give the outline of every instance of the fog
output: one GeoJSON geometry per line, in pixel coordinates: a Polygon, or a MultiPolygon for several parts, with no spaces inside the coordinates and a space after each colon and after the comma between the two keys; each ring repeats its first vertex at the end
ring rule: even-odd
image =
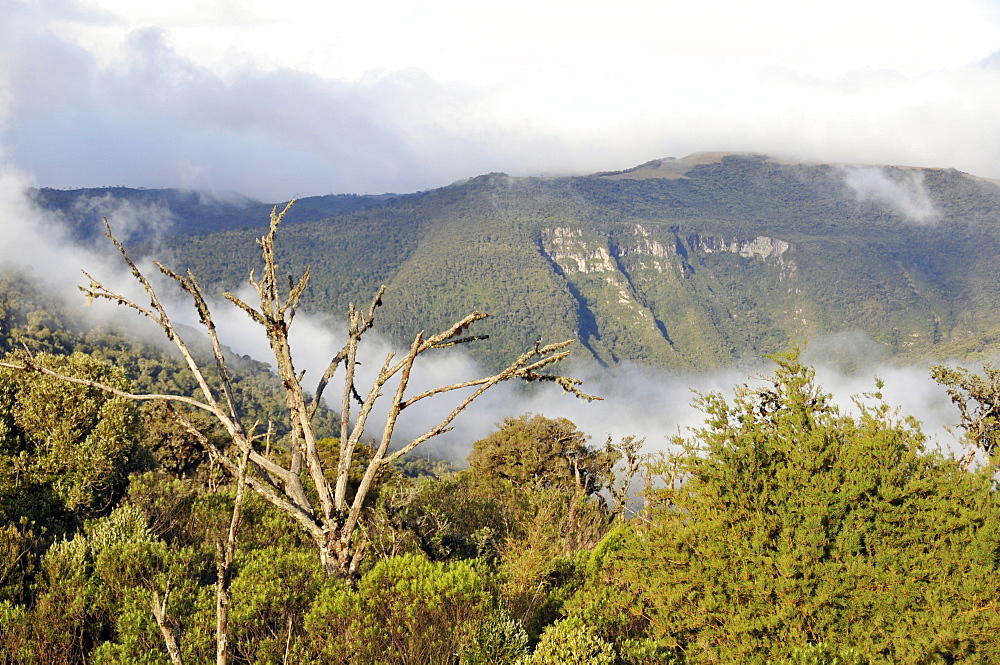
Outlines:
{"type": "MultiPolygon", "coordinates": [[[[567,418],[591,437],[591,445],[600,445],[609,437],[617,441],[629,435],[644,439],[647,451],[666,450],[675,435],[689,436],[704,423],[704,415],[692,405],[698,393],[717,391],[729,397],[737,386],[760,386],[774,368],[767,360],[756,365],[697,373],[671,372],[652,367],[624,364],[607,369],[570,360],[552,370],[584,380],[583,391],[602,399],[590,402],[576,398],[552,384],[502,384],[489,391],[457,419],[453,430],[419,449],[460,463],[471,450],[471,444],[493,431],[502,419],[527,413],[538,413],[551,417],[567,418]]],[[[878,347],[863,332],[820,338],[804,348],[803,361],[815,366],[818,385],[833,395],[835,403],[850,414],[857,411],[852,398],[876,391],[876,378],[885,382],[881,393],[887,404],[898,408],[900,417],[912,416],[919,421],[931,447],[954,452],[960,449],[955,437],[945,429],[959,418],[944,389],[930,379],[927,366],[896,366],[886,358],[846,350],[843,339],[878,347]]],[[[453,350],[423,357],[416,365],[409,393],[485,375],[485,371],[466,353],[453,350]]],[[[319,325],[316,320],[296,320],[295,348],[307,350],[298,363],[315,380],[320,375],[335,346],[342,340],[342,325],[319,325]]],[[[394,441],[399,445],[430,428],[445,416],[458,400],[458,396],[445,396],[403,411],[394,441]]],[[[393,346],[373,334],[361,359],[362,388],[393,346]]],[[[381,435],[380,419],[375,417],[371,435],[381,435]]],[[[338,401],[340,393],[334,392],[327,397],[338,401]]]]}
{"type": "Polygon", "coordinates": [[[940,214],[925,187],[922,173],[915,170],[903,171],[892,179],[882,167],[842,167],[846,182],[861,202],[874,202],[884,204],[911,223],[918,225],[932,224],[940,219],[940,214]]]}

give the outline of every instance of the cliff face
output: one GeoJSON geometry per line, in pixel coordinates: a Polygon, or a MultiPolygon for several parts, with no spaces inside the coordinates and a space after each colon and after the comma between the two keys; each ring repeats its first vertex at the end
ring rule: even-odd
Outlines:
{"type": "Polygon", "coordinates": [[[789,250],[791,246],[788,242],[778,239],[762,236],[747,240],[734,239],[730,241],[714,236],[707,236],[703,237],[693,233],[687,239],[687,244],[691,251],[700,251],[705,253],[726,252],[737,254],[745,258],[758,258],[765,260],[773,257],[775,261],[781,262],[783,254],[789,250]]]}
{"type": "Polygon", "coordinates": [[[683,234],[676,228],[648,224],[625,224],[602,234],[569,225],[542,229],[540,250],[558,273],[564,277],[584,320],[594,324],[581,330],[581,340],[605,364],[637,358],[663,365],[692,368],[738,359],[750,336],[740,333],[742,319],[781,319],[782,339],[809,331],[811,321],[802,315],[806,309],[795,302],[802,290],[795,286],[796,269],[793,244],[770,236],[738,238],[693,233],[683,234]],[[768,288],[756,298],[747,296],[760,288],[741,288],[732,280],[745,281],[753,274],[752,283],[782,285],[783,289],[768,288]]]}
{"type": "Polygon", "coordinates": [[[785,265],[784,255],[792,249],[791,243],[764,235],[748,239],[728,239],[716,236],[692,234],[682,239],[674,230],[665,244],[651,230],[637,223],[629,228],[618,230],[615,236],[601,237],[586,235],[582,228],[560,227],[541,230],[541,250],[563,274],[615,272],[623,270],[623,261],[629,262],[634,269],[662,272],[673,270],[683,275],[689,255],[696,254],[731,253],[747,259],[754,259],[785,265]]]}

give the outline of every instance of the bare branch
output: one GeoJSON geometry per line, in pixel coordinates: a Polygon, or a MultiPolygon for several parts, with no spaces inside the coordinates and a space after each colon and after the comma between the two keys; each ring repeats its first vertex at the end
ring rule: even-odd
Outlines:
{"type": "Polygon", "coordinates": [[[251,306],[246,303],[231,293],[225,292],[222,296],[244,311],[259,325],[266,326],[268,322],[267,319],[251,306]]]}
{"type": "Polygon", "coordinates": [[[141,306],[124,296],[108,289],[99,282],[89,272],[81,271],[90,281],[89,287],[80,286],[76,287],[86,295],[88,305],[95,299],[107,299],[119,305],[125,306],[135,310],[155,322],[162,328],[169,323],[163,319],[153,310],[141,306]]]}
{"type": "MultiPolygon", "coordinates": [[[[232,562],[234,557],[237,531],[241,520],[243,499],[245,491],[247,470],[250,454],[249,448],[241,459],[233,510],[229,529],[225,541],[219,540],[216,564],[217,569],[216,592],[216,609],[217,665],[227,665],[229,656],[228,626],[229,622],[229,607],[231,600],[230,588],[232,579],[232,562]]],[[[272,433],[269,426],[268,437],[272,433]]]]}
{"type": "Polygon", "coordinates": [[[299,301],[308,283],[311,272],[311,267],[307,267],[297,285],[291,286],[292,279],[289,275],[290,288],[290,292],[285,304],[280,313],[283,314],[286,309],[289,313],[289,324],[297,309],[299,301]]]}
{"type": "MultiPolygon", "coordinates": [[[[314,513],[308,503],[296,503],[280,493],[282,489],[275,483],[266,481],[246,474],[245,481],[256,493],[303,526],[314,538],[323,536],[324,532],[316,522],[314,513]]],[[[200,431],[189,422],[181,416],[181,421],[185,426],[186,430],[194,436],[216,460],[234,476],[239,475],[239,467],[200,431]]],[[[263,461],[281,474],[288,473],[284,469],[251,450],[249,457],[250,463],[256,466],[263,461]]]]}
{"type": "MultiPolygon", "coordinates": [[[[347,360],[351,344],[350,340],[334,357],[321,378],[313,397],[313,401],[310,407],[310,418],[313,417],[322,399],[323,394],[330,380],[334,375],[338,367],[347,360]]],[[[367,316],[361,320],[357,330],[353,335],[350,330],[351,340],[356,336],[359,340],[361,335],[373,326],[375,311],[382,303],[382,298],[386,289],[385,285],[382,285],[372,300],[367,316]]],[[[349,320],[354,321],[354,306],[352,302],[349,307],[349,320]]]]}
{"type": "Polygon", "coordinates": [[[479,335],[477,336],[470,336],[436,344],[433,348],[444,348],[477,341],[488,340],[490,335],[479,335]]]}
{"type": "MultiPolygon", "coordinates": [[[[422,443],[447,431],[455,418],[480,396],[496,384],[513,379],[558,381],[561,377],[539,374],[537,370],[560,360],[568,355],[569,351],[561,351],[572,342],[568,341],[543,346],[538,343],[497,374],[479,379],[447,385],[425,391],[408,400],[404,400],[404,393],[414,361],[421,352],[434,348],[439,343],[486,316],[479,313],[473,313],[444,332],[425,340],[418,334],[405,358],[388,370],[390,376],[402,369],[403,373],[388,415],[380,444],[362,478],[345,525],[345,531],[351,532],[358,522],[367,492],[387,466],[422,443]],[[399,413],[405,408],[420,400],[439,394],[468,387],[478,387],[468,395],[438,424],[391,453],[387,453],[399,413]]],[[[569,392],[588,400],[600,399],[583,393],[576,388],[580,381],[566,383],[569,392]]]]}
{"type": "MultiPolygon", "coordinates": [[[[129,256],[123,245],[113,235],[107,217],[103,218],[105,229],[105,235],[115,246],[130,269],[133,276],[140,284],[151,300],[151,304],[157,315],[149,316],[166,329],[170,326],[169,319],[152,286],[129,256]]],[[[107,289],[87,273],[83,273],[91,280],[90,288],[82,288],[89,298],[106,298],[134,308],[143,313],[149,312],[122,296],[107,289]]]]}
{"type": "MultiPolygon", "coordinates": [[[[95,298],[103,298],[134,309],[147,316],[159,325],[169,339],[177,347],[194,377],[207,403],[217,408],[216,399],[196,360],[185,342],[177,333],[151,284],[133,261],[122,244],[114,237],[109,223],[105,217],[104,222],[106,230],[105,236],[111,240],[130,269],[132,274],[150,298],[152,310],[140,306],[126,297],[107,288],[84,271],[91,283],[89,287],[79,287],[87,294],[88,300],[95,298]]],[[[178,282],[190,294],[190,284],[180,276],[157,263],[158,268],[166,275],[178,282]]]]}
{"type": "Polygon", "coordinates": [[[182,665],[182,660],[179,636],[180,628],[177,623],[167,619],[167,609],[170,593],[170,583],[168,579],[162,599],[156,591],[152,591],[151,608],[154,618],[163,636],[170,660],[173,665],[182,665]]]}
{"type": "Polygon", "coordinates": [[[225,426],[235,428],[235,424],[229,419],[227,415],[216,406],[186,396],[170,394],[138,394],[120,390],[97,381],[62,374],[38,364],[29,358],[23,365],[5,362],[0,362],[0,367],[21,371],[34,372],[48,375],[66,382],[87,386],[101,390],[117,396],[137,401],[152,401],[157,400],[184,403],[212,414],[225,426]]]}

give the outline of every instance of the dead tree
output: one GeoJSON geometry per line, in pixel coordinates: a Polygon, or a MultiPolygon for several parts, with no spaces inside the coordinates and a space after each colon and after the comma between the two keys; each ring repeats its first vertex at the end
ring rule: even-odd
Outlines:
{"type": "Polygon", "coordinates": [[[273,242],[279,225],[294,201],[281,212],[272,210],[269,232],[257,240],[265,267],[259,280],[251,270],[249,281],[260,300],[257,308],[228,292],[223,295],[266,331],[282,384],[291,428],[291,442],[287,465],[254,446],[257,434],[244,426],[219,338],[205,295],[190,270],[185,277],[156,262],[156,267],[190,295],[210,342],[216,377],[203,368],[171,319],[156,291],[115,237],[105,219],[106,233],[151,301],[148,307],[109,288],[85,272],[91,284],[81,288],[89,300],[104,299],[135,310],[156,323],[176,346],[198,384],[200,397],[154,394],[130,394],[95,382],[59,375],[34,363],[0,365],[47,373],[137,400],[161,400],[199,409],[212,415],[228,434],[233,446],[221,450],[199,431],[180,409],[174,410],[181,422],[235,478],[243,455],[250,461],[245,481],[250,488],[298,523],[311,536],[326,573],[349,579],[355,578],[367,544],[362,522],[367,500],[388,466],[420,444],[450,429],[451,422],[472,402],[496,384],[511,380],[554,382],[580,398],[595,399],[579,390],[579,380],[546,373],[542,370],[568,356],[570,341],[544,345],[537,343],[496,374],[407,394],[415,360],[429,351],[485,338],[466,334],[469,327],[488,316],[475,311],[436,335],[417,334],[404,357],[389,353],[366,394],[356,387],[357,354],[364,334],[372,328],[376,309],[381,305],[385,287],[380,288],[367,310],[360,312],[349,306],[347,341],[333,358],[310,398],[302,387],[303,375],[295,368],[288,333],[309,279],[308,267],[297,282],[289,275],[287,295],[281,293],[273,242]],[[312,421],[329,383],[339,368],[344,367],[339,454],[332,479],[326,474],[312,421]],[[426,399],[460,390],[468,391],[449,414],[429,430],[394,449],[389,448],[400,412],[426,399]],[[348,491],[352,462],[365,434],[373,408],[391,381],[397,382],[389,397],[388,414],[353,495],[348,491]],[[310,498],[306,487],[313,488],[315,499],[310,498]],[[352,413],[352,398],[357,404],[357,413],[352,413]]]}
{"type": "Polygon", "coordinates": [[[965,438],[971,445],[969,452],[962,460],[963,466],[969,466],[978,453],[987,461],[1000,465],[1000,369],[988,363],[984,363],[982,376],[962,367],[953,368],[940,365],[930,367],[930,375],[936,382],[945,387],[952,401],[958,407],[961,417],[960,425],[965,431],[965,438]]]}

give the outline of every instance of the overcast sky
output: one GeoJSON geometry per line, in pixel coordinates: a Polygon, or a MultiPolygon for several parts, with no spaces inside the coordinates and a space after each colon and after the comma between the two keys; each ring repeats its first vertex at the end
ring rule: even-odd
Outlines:
{"type": "Polygon", "coordinates": [[[755,151],[814,160],[949,167],[1000,179],[1000,4],[994,0],[843,0],[820,3],[785,0],[618,0],[564,0],[333,2],[306,0],[0,0],[0,151],[6,164],[37,186],[72,187],[114,185],[232,190],[274,202],[300,194],[412,192],[495,170],[518,176],[623,169],[655,158],[718,150],[755,151]]]}

